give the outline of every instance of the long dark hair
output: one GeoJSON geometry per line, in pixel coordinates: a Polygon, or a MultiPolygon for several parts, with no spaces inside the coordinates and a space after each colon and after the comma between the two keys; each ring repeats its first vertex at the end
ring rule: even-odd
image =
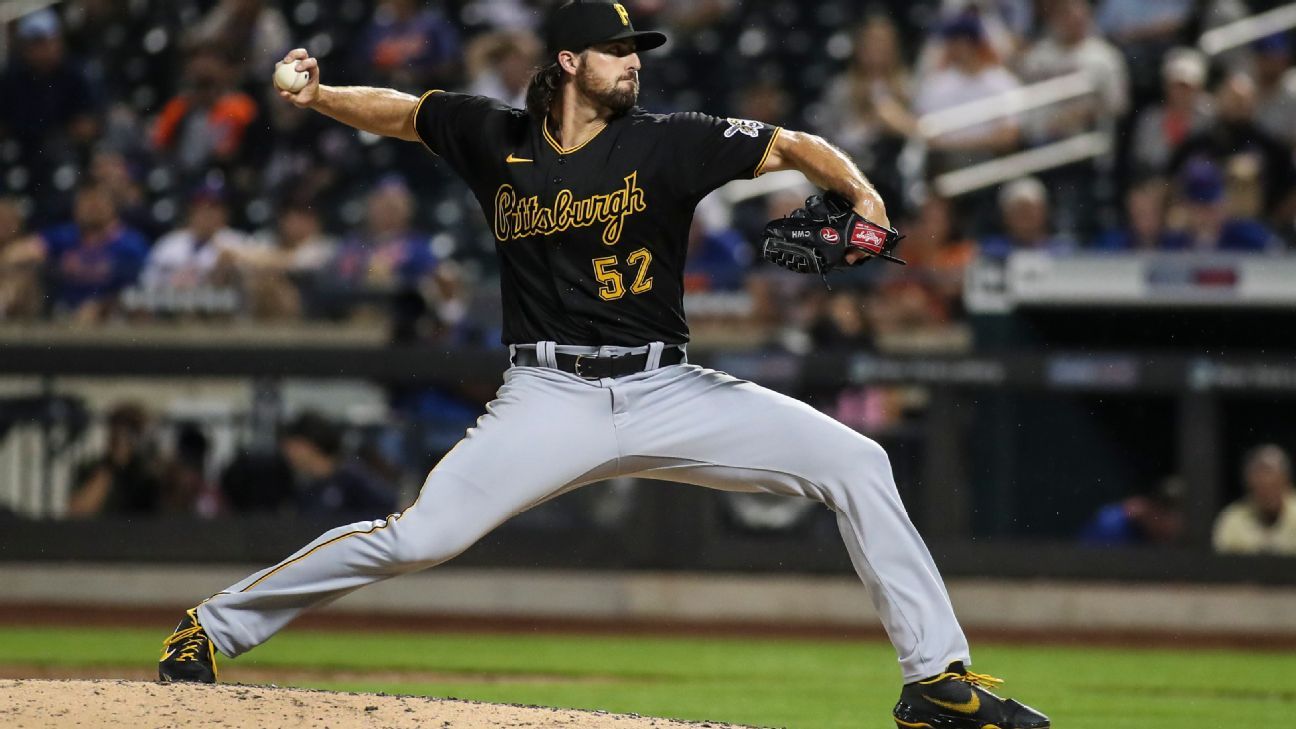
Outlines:
{"type": "Polygon", "coordinates": [[[532,117],[543,123],[549,114],[552,105],[560,89],[563,72],[561,65],[555,61],[549,65],[539,68],[532,77],[527,90],[526,99],[526,109],[532,117]]]}

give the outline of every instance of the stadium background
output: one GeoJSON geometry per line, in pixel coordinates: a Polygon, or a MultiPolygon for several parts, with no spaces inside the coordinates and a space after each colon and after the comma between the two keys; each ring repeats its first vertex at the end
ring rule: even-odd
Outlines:
{"type": "MultiPolygon", "coordinates": [[[[763,222],[793,208],[809,191],[793,172],[729,186],[700,205],[687,273],[693,359],[799,396],[886,445],[907,505],[950,581],[952,595],[974,635],[1288,646],[1296,639],[1296,514],[1286,456],[1296,445],[1293,324],[1296,319],[1296,73],[1291,67],[1296,8],[1255,0],[912,2],[627,1],[637,27],[666,29],[672,43],[643,57],[641,105],[655,112],[691,109],[813,130],[848,151],[885,194],[909,267],[869,265],[823,283],[759,264],[754,245],[763,222]],[[1264,491],[1288,500],[1275,528],[1255,516],[1264,491]],[[1244,555],[1224,531],[1269,541],[1244,555]],[[1219,514],[1236,501],[1237,524],[1225,531],[1219,514]]],[[[540,2],[14,0],[0,7],[0,570],[4,621],[18,625],[90,606],[128,620],[155,618],[293,550],[325,527],[408,503],[427,471],[473,421],[504,367],[492,237],[467,189],[420,146],[370,137],[279,102],[267,83],[275,60],[297,45],[320,57],[325,83],[470,90],[516,102],[539,52],[540,2]]],[[[450,566],[348,598],[333,609],[360,621],[412,620],[428,630],[486,617],[526,625],[680,625],[854,635],[875,630],[828,512],[811,504],[625,480],[581,490],[514,519],[450,566]]]]}

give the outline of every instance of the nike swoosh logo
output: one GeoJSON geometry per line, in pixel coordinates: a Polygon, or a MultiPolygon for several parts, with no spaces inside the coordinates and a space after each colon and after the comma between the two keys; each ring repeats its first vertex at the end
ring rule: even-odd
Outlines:
{"type": "Polygon", "coordinates": [[[510,153],[506,159],[506,163],[529,163],[535,161],[531,159],[519,158],[510,153]]]}
{"type": "Polygon", "coordinates": [[[979,710],[981,703],[978,694],[974,691],[969,701],[962,703],[944,701],[930,697],[924,694],[923,698],[934,704],[953,711],[966,714],[974,714],[979,710]]]}
{"type": "Polygon", "coordinates": [[[178,649],[172,649],[172,650],[163,654],[161,660],[166,660],[176,653],[178,649]]]}

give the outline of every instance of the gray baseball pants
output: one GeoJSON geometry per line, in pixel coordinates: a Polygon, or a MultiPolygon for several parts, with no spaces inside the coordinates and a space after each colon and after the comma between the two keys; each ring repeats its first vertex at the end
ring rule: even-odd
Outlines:
{"type": "MultiPolygon", "coordinates": [[[[647,371],[613,379],[587,380],[551,367],[511,367],[488,410],[428,476],[414,505],[388,518],[351,524],[328,531],[279,564],[254,574],[200,604],[198,617],[220,653],[234,658],[265,641],[301,613],[376,581],[438,565],[455,557],[508,518],[578,486],[618,476],[654,478],[732,491],[759,491],[814,499],[834,510],[845,545],[896,650],[906,683],[938,674],[954,659],[970,663],[969,650],[938,571],[898,496],[887,455],[878,444],[799,401],[721,372],[686,364],[656,368],[652,358],[647,371]]],[[[541,365],[552,362],[553,343],[540,343],[541,365]]]]}

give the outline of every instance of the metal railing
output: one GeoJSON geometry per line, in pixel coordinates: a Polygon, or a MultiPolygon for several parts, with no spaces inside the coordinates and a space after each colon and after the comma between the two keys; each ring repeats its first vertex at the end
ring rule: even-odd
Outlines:
{"type": "MultiPolygon", "coordinates": [[[[919,146],[909,157],[922,159],[925,142],[942,135],[1086,96],[1097,92],[1094,82],[1081,71],[1042,81],[954,107],[923,115],[918,121],[919,138],[914,143],[919,146]]],[[[1020,177],[1110,154],[1114,146],[1112,128],[1101,128],[1035,148],[1006,155],[945,173],[935,178],[934,185],[943,196],[954,197],[1020,177]]],[[[1296,2],[1210,29],[1201,35],[1197,45],[1206,56],[1215,56],[1263,37],[1296,27],[1296,2]]]]}

